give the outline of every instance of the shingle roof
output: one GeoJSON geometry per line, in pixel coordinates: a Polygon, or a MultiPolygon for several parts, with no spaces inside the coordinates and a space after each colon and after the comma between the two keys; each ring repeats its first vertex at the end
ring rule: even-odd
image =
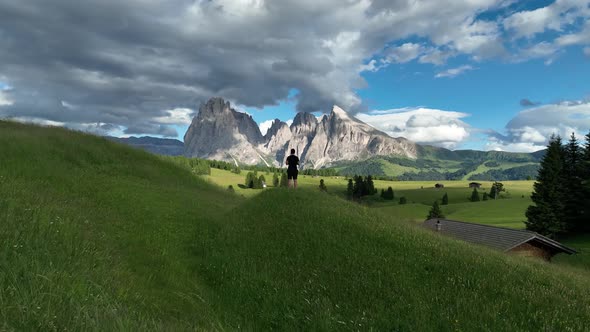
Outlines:
{"type": "Polygon", "coordinates": [[[500,227],[443,219],[428,219],[423,224],[425,227],[435,231],[437,230],[437,222],[440,222],[441,226],[440,233],[447,235],[469,242],[488,246],[501,251],[508,251],[516,247],[521,244],[533,241],[539,242],[544,246],[560,252],[564,252],[568,254],[577,253],[574,249],[568,247],[558,242],[534,232],[523,230],[518,230],[500,227]]]}

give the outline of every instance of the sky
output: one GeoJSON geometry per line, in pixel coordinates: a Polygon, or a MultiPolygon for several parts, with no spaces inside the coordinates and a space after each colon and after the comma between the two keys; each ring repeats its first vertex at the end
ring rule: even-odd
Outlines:
{"type": "Polygon", "coordinates": [[[398,0],[176,0],[162,1],[148,0],[24,1],[0,0],[0,118],[67,127],[101,135],[174,137],[181,139],[200,105],[216,95],[230,101],[237,110],[251,114],[264,133],[274,118],[289,122],[299,110],[321,115],[337,105],[351,114],[394,137],[405,137],[418,143],[449,148],[530,152],[544,148],[551,133],[567,137],[573,132],[580,138],[590,131],[590,0],[525,1],[503,0],[450,0],[442,1],[398,0]]]}

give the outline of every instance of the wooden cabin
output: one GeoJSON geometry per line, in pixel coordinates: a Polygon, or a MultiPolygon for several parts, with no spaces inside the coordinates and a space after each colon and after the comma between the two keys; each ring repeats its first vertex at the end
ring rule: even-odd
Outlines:
{"type": "Polygon", "coordinates": [[[487,246],[500,251],[528,257],[537,257],[545,260],[550,261],[553,256],[559,253],[572,254],[578,253],[577,251],[549,238],[534,232],[525,230],[519,230],[493,226],[443,219],[429,219],[424,222],[423,226],[438,233],[472,243],[487,246]]]}

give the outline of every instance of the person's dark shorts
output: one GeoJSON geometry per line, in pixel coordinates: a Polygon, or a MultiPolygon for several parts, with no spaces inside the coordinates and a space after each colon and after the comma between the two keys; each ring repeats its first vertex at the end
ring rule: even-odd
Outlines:
{"type": "Polygon", "coordinates": [[[292,180],[297,180],[298,172],[298,170],[288,170],[287,172],[288,178],[289,180],[294,179],[292,180]]]}

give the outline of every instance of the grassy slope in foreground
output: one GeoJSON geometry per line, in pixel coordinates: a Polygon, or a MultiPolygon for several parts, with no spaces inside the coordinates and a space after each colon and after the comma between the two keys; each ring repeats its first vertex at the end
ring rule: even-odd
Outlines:
{"type": "Polygon", "coordinates": [[[56,129],[39,128],[0,122],[0,309],[0,329],[39,330],[203,329],[286,329],[475,330],[583,330],[590,322],[590,282],[580,275],[545,264],[507,256],[440,237],[413,226],[391,220],[364,207],[315,191],[269,190],[247,201],[230,195],[153,156],[93,137],[56,129]]]}

